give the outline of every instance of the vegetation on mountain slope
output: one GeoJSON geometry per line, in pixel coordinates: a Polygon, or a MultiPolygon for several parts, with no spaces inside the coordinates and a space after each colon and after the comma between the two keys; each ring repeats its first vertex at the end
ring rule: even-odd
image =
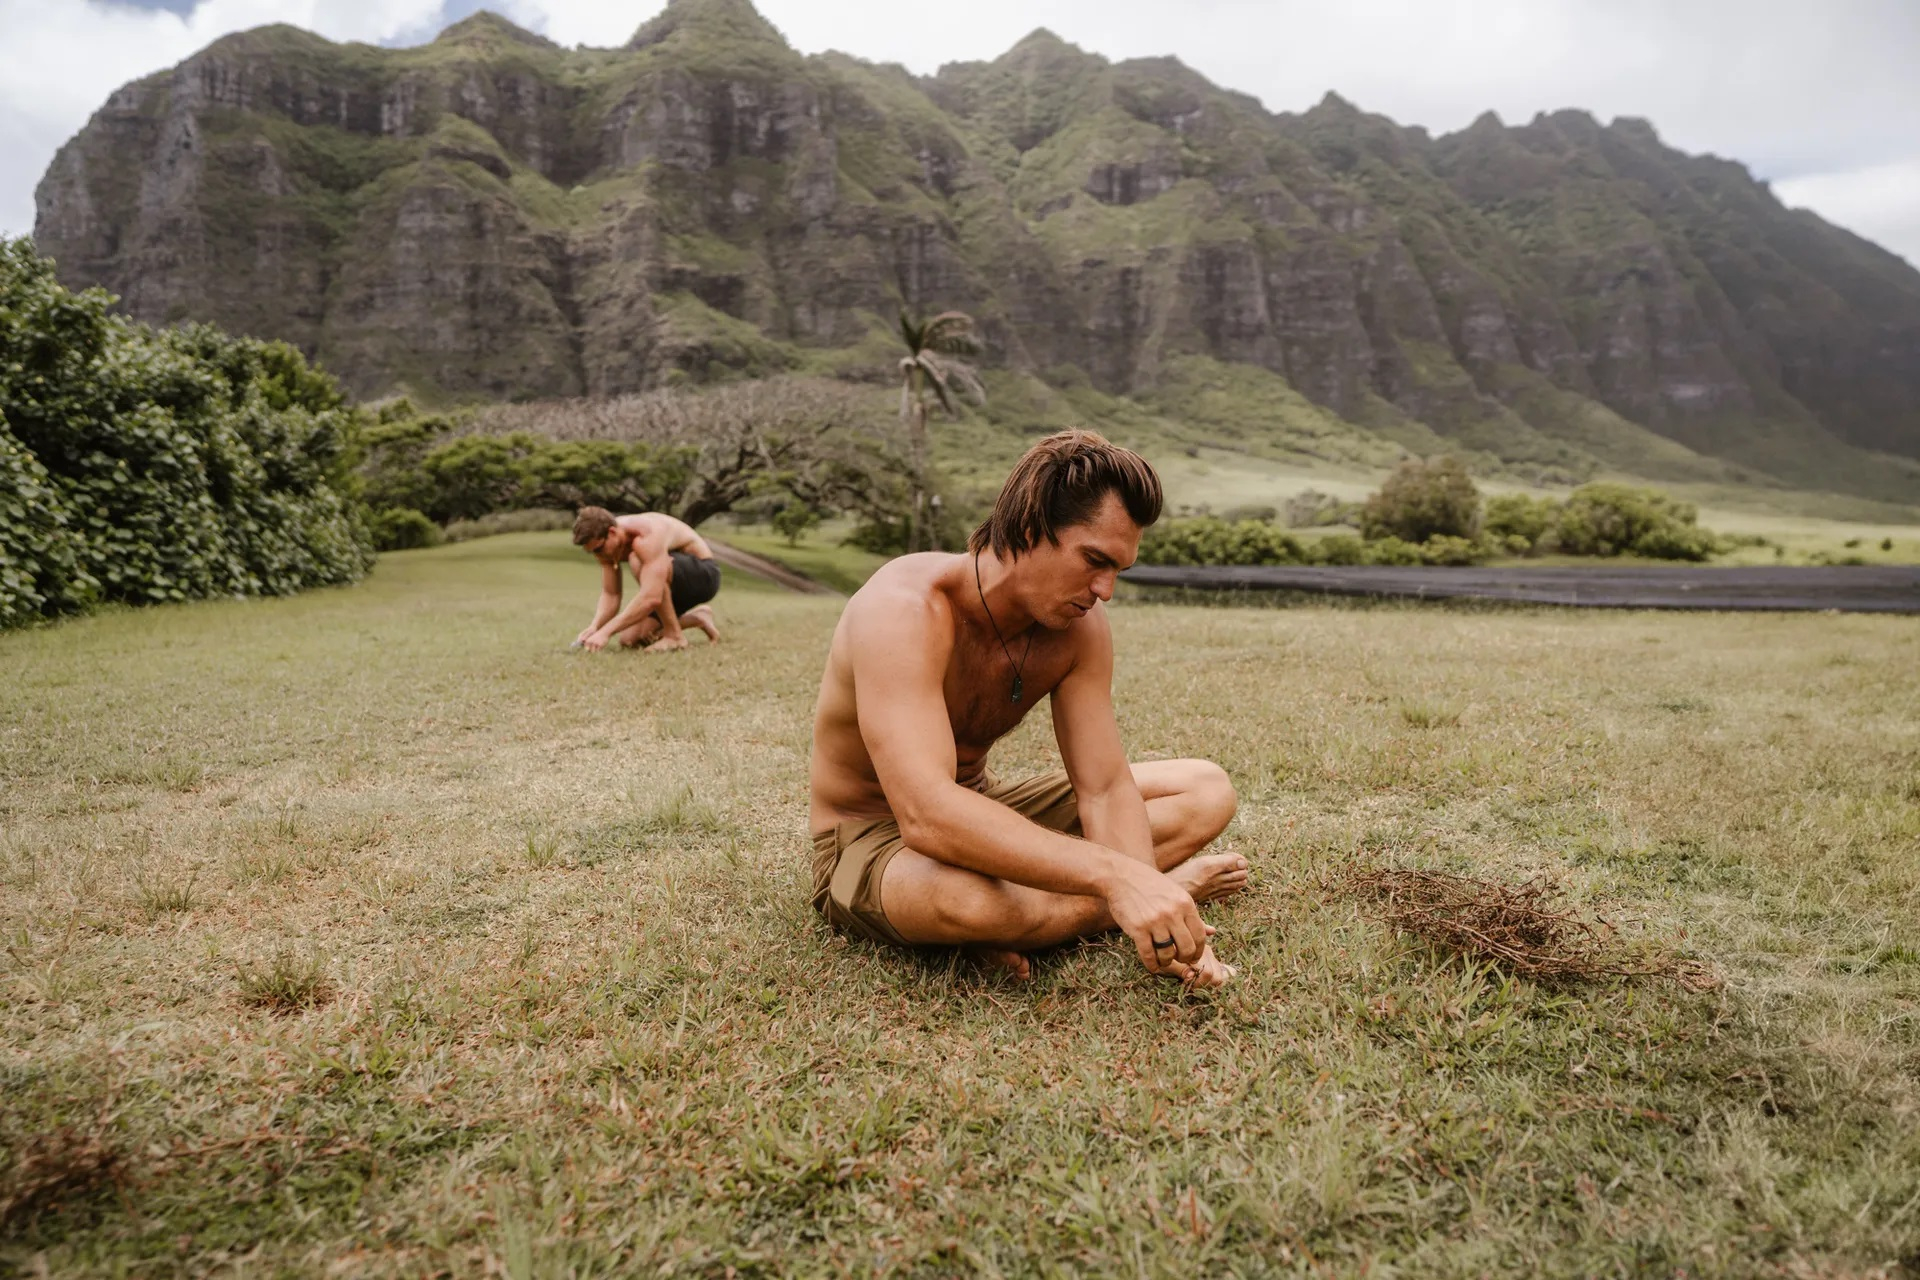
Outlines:
{"type": "Polygon", "coordinates": [[[1910,504],[1920,492],[1920,271],[1778,200],[1736,164],[1668,149],[1645,123],[1561,112],[1512,128],[1491,117],[1438,139],[1330,97],[1306,114],[1276,115],[1167,58],[1110,63],[1041,30],[993,62],[953,64],[926,78],[838,54],[801,57],[743,0],[675,0],[623,49],[564,49],[482,13],[415,50],[338,46],[286,26],[241,33],[117,93],[57,158],[41,186],[37,237],[69,283],[106,284],[142,320],[201,319],[297,344],[363,395],[404,389],[430,402],[600,395],[796,371],[866,379],[893,316],[961,309],[979,320],[992,366],[1077,401],[1096,391],[1125,416],[1172,417],[1187,435],[1237,429],[1250,452],[1292,447],[1280,418],[1378,469],[1405,454],[1458,453],[1478,470],[1564,486],[1612,472],[1706,485],[1811,487],[1910,504]]]}

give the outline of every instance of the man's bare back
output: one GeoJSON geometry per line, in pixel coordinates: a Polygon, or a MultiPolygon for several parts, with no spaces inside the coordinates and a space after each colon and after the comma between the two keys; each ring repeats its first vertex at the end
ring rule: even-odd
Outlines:
{"type": "Polygon", "coordinates": [[[701,559],[713,559],[713,553],[709,544],[688,524],[669,514],[657,512],[647,512],[616,517],[615,525],[647,541],[657,542],[665,551],[685,550],[701,559]]]}
{"type": "MultiPolygon", "coordinates": [[[[1112,642],[1105,610],[1117,573],[1136,556],[1141,524],[1116,492],[1065,504],[1077,523],[1051,530],[1057,538],[1000,553],[910,555],[885,565],[849,603],[836,630],[816,708],[810,812],[815,848],[815,903],[838,928],[894,944],[968,945],[1024,973],[1023,952],[1119,926],[1133,939],[1146,967],[1204,986],[1220,985],[1232,971],[1214,959],[1194,904],[1243,888],[1248,865],[1237,853],[1195,857],[1225,826],[1235,802],[1224,772],[1204,760],[1127,764],[1111,705],[1112,642]],[[989,749],[1045,697],[1066,769],[1019,784],[1001,784],[985,768],[989,749]]],[[[1068,433],[1037,445],[1024,469],[1120,454],[1151,476],[1144,463],[1088,433],[1068,433]]],[[[1151,514],[1158,512],[1158,479],[1153,479],[1151,514]]]]}

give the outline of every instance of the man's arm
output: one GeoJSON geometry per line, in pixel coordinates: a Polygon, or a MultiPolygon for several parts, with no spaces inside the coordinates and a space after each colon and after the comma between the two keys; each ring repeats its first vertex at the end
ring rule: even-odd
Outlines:
{"type": "MultiPolygon", "coordinates": [[[[1112,705],[1113,648],[1109,620],[1103,605],[1075,624],[1075,662],[1051,694],[1053,725],[1068,776],[1073,786],[1081,825],[1089,840],[1121,852],[1158,872],[1148,811],[1127,758],[1112,705]]],[[[1186,978],[1191,986],[1213,988],[1224,984],[1235,972],[1212,956],[1207,928],[1200,937],[1205,950],[1186,978]]]]}
{"type": "Polygon", "coordinates": [[[682,639],[677,617],[671,608],[669,590],[670,561],[663,535],[647,532],[636,537],[629,553],[629,562],[636,580],[635,598],[612,619],[602,624],[597,633],[603,641],[608,640],[650,615],[660,615],[663,639],[682,639]]]}
{"type": "Polygon", "coordinates": [[[619,612],[623,592],[620,565],[602,562],[603,580],[600,595],[592,623],[576,637],[576,644],[583,644],[619,612]]]}
{"type": "Polygon", "coordinates": [[[1047,829],[955,781],[956,751],[942,688],[952,647],[952,620],[946,605],[905,591],[875,594],[850,605],[848,640],[861,736],[907,846],[935,860],[1041,890],[1103,899],[1117,923],[1133,939],[1143,964],[1151,971],[1187,975],[1187,965],[1203,956],[1206,933],[1190,896],[1150,864],[1138,860],[1111,847],[1047,829]],[[1156,951],[1151,941],[1169,938],[1176,944],[1156,951]]]}
{"type": "Polygon", "coordinates": [[[1076,662],[1051,694],[1053,727],[1068,776],[1074,788],[1080,820],[1088,839],[1122,852],[1149,866],[1154,866],[1152,834],[1145,803],[1134,780],[1117,725],[1111,699],[1113,654],[1110,625],[1103,606],[1075,624],[1076,662]]]}

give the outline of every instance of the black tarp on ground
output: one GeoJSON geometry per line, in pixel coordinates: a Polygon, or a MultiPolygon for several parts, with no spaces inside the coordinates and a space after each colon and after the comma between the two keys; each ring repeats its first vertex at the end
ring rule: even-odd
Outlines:
{"type": "Polygon", "coordinates": [[[1535,568],[1519,567],[1136,566],[1122,576],[1132,584],[1211,590],[1279,590],[1416,599],[1478,599],[1588,607],[1715,610],[1755,610],[1920,613],[1920,566],[1661,567],[1638,565],[1535,568]]]}

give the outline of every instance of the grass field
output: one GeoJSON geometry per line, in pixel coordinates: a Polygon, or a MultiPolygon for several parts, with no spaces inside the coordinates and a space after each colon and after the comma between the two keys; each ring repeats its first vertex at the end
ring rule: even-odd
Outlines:
{"type": "MultiPolygon", "coordinates": [[[[1753,487],[1687,485],[1611,476],[1620,482],[1657,488],[1698,506],[1701,524],[1721,534],[1760,535],[1778,546],[1740,548],[1716,561],[1727,564],[1808,564],[1856,558],[1866,563],[1920,563],[1920,505],[1903,507],[1853,498],[1753,487]]],[[[1241,507],[1283,507],[1288,498],[1309,488],[1348,501],[1361,501],[1378,488],[1386,473],[1282,463],[1218,449],[1199,449],[1193,458],[1173,449],[1152,455],[1164,478],[1169,508],[1175,512],[1204,503],[1216,515],[1241,507]]],[[[1509,482],[1481,482],[1486,494],[1520,492],[1564,498],[1569,490],[1529,488],[1509,482]]]]}
{"type": "MultiPolygon", "coordinates": [[[[728,642],[661,657],[565,653],[592,604],[594,573],[561,534],[525,534],[385,557],[365,585],[291,599],[119,612],[0,639],[0,1151],[0,1260],[31,1274],[980,1275],[1914,1275],[1920,1253],[1920,630],[1910,619],[1345,608],[1227,609],[1129,603],[1115,608],[1121,724],[1137,756],[1208,754],[1230,768],[1243,799],[1229,842],[1254,860],[1256,888],[1209,914],[1242,978],[1218,998],[1185,998],[1105,940],[1045,958],[1019,987],[942,956],[908,958],[831,937],[806,905],[805,775],[812,694],[839,603],[728,581],[717,604],[728,642]],[[1565,882],[1572,894],[1724,976],[1705,994],[1657,983],[1554,990],[1449,959],[1372,923],[1322,881],[1365,859],[1565,882]]],[[[1003,772],[1046,766],[1049,743],[1036,725],[1004,746],[1003,772]]]]}

